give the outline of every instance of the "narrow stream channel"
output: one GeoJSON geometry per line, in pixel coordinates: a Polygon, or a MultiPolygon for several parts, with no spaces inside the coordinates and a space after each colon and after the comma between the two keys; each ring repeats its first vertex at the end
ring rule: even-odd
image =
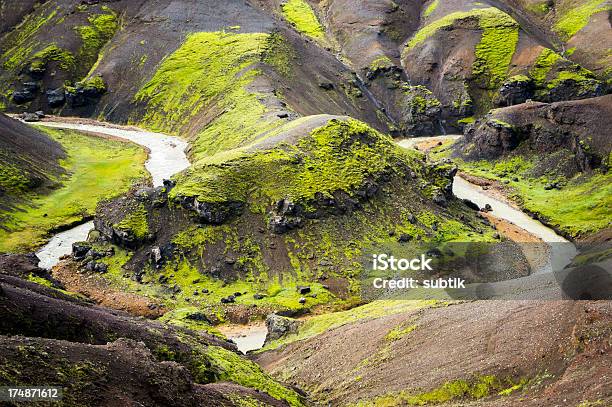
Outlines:
{"type": "MultiPolygon", "coordinates": [[[[453,194],[460,199],[468,199],[482,208],[488,203],[493,208],[491,214],[496,217],[507,221],[535,236],[544,242],[549,244],[551,250],[547,264],[534,270],[534,274],[546,273],[562,269],[569,264],[578,252],[573,244],[550,228],[520,210],[514,208],[508,204],[487,194],[480,186],[471,183],[459,176],[455,176],[453,182],[453,194]]],[[[405,148],[411,148],[418,144],[435,141],[457,140],[461,135],[449,135],[447,136],[422,137],[400,140],[397,144],[405,148]]]]}
{"type": "MultiPolygon", "coordinates": [[[[71,129],[85,132],[103,134],[127,140],[143,146],[149,150],[149,156],[145,164],[146,169],[151,174],[154,186],[162,186],[164,179],[168,179],[175,174],[187,168],[190,164],[185,152],[188,143],[180,138],[158,133],[136,130],[129,130],[98,125],[51,122],[39,122],[38,125],[58,128],[71,129]]],[[[93,222],[88,222],[52,236],[49,242],[36,253],[40,261],[39,266],[46,269],[50,269],[58,263],[61,257],[71,253],[73,243],[85,240],[93,227],[93,222]]]]}

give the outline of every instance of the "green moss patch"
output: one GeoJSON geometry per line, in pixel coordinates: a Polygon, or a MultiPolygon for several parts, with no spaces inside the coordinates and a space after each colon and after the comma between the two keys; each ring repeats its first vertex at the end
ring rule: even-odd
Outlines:
{"type": "Polygon", "coordinates": [[[263,118],[267,110],[256,93],[249,92],[246,88],[260,72],[254,67],[262,58],[267,48],[269,35],[261,33],[242,34],[219,32],[204,32],[189,35],[181,47],[165,59],[151,80],[143,86],[134,99],[143,104],[145,110],[143,118],[134,117],[133,121],[158,131],[184,135],[194,116],[206,114],[208,121],[201,129],[190,132],[196,134],[192,141],[192,154],[195,159],[234,148],[253,140],[256,135],[279,126],[283,121],[263,118]]]}
{"type": "Polygon", "coordinates": [[[255,363],[245,359],[235,353],[220,347],[214,346],[209,346],[206,351],[206,363],[201,364],[205,369],[204,375],[208,375],[210,370],[214,371],[218,381],[230,381],[248,387],[260,390],[279,400],[283,400],[293,407],[297,407],[305,405],[304,401],[296,392],[285,387],[274,380],[269,376],[255,363]]]}
{"type": "Polygon", "coordinates": [[[508,68],[514,54],[519,34],[519,25],[514,19],[505,13],[496,9],[480,14],[479,26],[483,31],[482,38],[475,51],[476,59],[473,66],[473,73],[476,75],[485,75],[487,78],[486,84],[489,89],[497,89],[507,76],[508,68]]]}
{"type": "Polygon", "coordinates": [[[560,16],[554,25],[554,29],[564,41],[572,37],[588,24],[589,20],[594,14],[605,11],[612,10],[612,6],[606,4],[606,0],[586,0],[581,2],[582,4],[569,6],[564,10],[560,10],[560,16]]]}
{"type": "Polygon", "coordinates": [[[89,25],[80,26],[74,27],[81,38],[82,44],[79,54],[84,60],[84,65],[89,68],[97,61],[99,53],[102,48],[115,34],[119,27],[118,15],[108,7],[103,7],[104,13],[91,15],[88,19],[89,25]]]}
{"type": "Polygon", "coordinates": [[[134,181],[148,177],[143,165],[147,155],[142,149],[133,145],[85,135],[79,132],[40,128],[60,143],[66,150],[68,157],[62,164],[69,174],[66,178],[58,180],[62,185],[56,190],[47,195],[26,196],[28,204],[22,204],[14,211],[1,214],[4,229],[0,229],[0,252],[29,251],[43,244],[52,230],[81,221],[87,216],[91,216],[100,200],[117,196],[127,191],[134,181]]]}
{"type": "Polygon", "coordinates": [[[439,0],[433,0],[427,7],[424,12],[422,16],[427,17],[433,13],[437,8],[439,4],[439,0]]]}
{"type": "Polygon", "coordinates": [[[282,6],[282,12],[287,21],[293,25],[298,31],[316,40],[324,40],[325,36],[325,31],[313,10],[305,0],[287,0],[282,6]]]}
{"type": "Polygon", "coordinates": [[[9,193],[13,194],[26,192],[28,189],[31,181],[27,173],[20,168],[9,163],[2,162],[0,165],[0,189],[5,193],[9,193]]]}
{"type": "Polygon", "coordinates": [[[8,44],[12,44],[12,47],[6,50],[0,58],[0,61],[3,61],[3,65],[6,70],[12,71],[20,69],[32,54],[38,44],[34,39],[38,32],[46,25],[51,23],[57,14],[57,9],[49,10],[46,6],[37,13],[28,14],[23,21],[15,30],[8,34],[10,36],[6,38],[8,44]]]}
{"type": "Polygon", "coordinates": [[[119,230],[124,231],[135,237],[137,239],[141,240],[146,238],[149,233],[149,229],[147,217],[147,211],[143,204],[139,204],[141,205],[133,211],[130,212],[122,221],[115,225],[115,228],[119,230]]]}
{"type": "Polygon", "coordinates": [[[390,407],[406,405],[412,406],[431,405],[435,405],[458,400],[478,400],[493,395],[506,395],[523,388],[528,382],[527,378],[517,381],[510,379],[500,379],[495,376],[489,375],[483,375],[470,380],[461,379],[444,383],[439,387],[426,392],[416,394],[404,391],[379,397],[371,401],[356,404],[356,406],[363,407],[390,407]]]}
{"type": "Polygon", "coordinates": [[[414,324],[405,327],[401,326],[396,327],[389,331],[387,335],[385,336],[385,340],[392,342],[399,340],[406,336],[418,328],[418,325],[414,324]]]}
{"type": "Polygon", "coordinates": [[[44,70],[50,62],[55,61],[57,62],[60,69],[67,71],[72,71],[75,67],[75,57],[68,51],[59,47],[55,44],[51,44],[32,56],[32,61],[30,64],[30,71],[35,72],[39,72],[44,70]]]}

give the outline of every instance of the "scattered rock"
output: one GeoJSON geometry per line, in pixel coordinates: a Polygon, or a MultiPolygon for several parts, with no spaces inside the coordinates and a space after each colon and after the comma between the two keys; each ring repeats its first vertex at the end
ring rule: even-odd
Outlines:
{"type": "Polygon", "coordinates": [[[297,286],[296,289],[299,294],[303,295],[311,292],[311,287],[309,286],[297,286]]]}
{"type": "Polygon", "coordinates": [[[400,235],[398,239],[398,242],[403,243],[410,242],[408,241],[412,240],[412,236],[404,233],[400,235]]]}
{"type": "Polygon", "coordinates": [[[88,242],[76,242],[72,244],[72,251],[73,257],[77,260],[81,260],[85,258],[91,249],[92,247],[90,243],[88,242]]]}
{"type": "Polygon", "coordinates": [[[300,321],[275,314],[271,314],[267,316],[265,323],[268,331],[266,337],[265,343],[268,343],[274,340],[276,340],[286,335],[297,332],[300,325],[301,325],[300,321]]]}
{"type": "Polygon", "coordinates": [[[319,87],[325,90],[333,90],[334,88],[334,84],[330,82],[328,82],[324,81],[326,82],[321,82],[319,83],[319,87]]]}
{"type": "Polygon", "coordinates": [[[433,201],[436,204],[440,206],[446,207],[448,203],[446,198],[443,193],[439,193],[434,196],[433,201]]]}
{"type": "Polygon", "coordinates": [[[232,295],[228,296],[223,298],[221,298],[220,302],[223,304],[235,303],[235,297],[232,295]]]}
{"type": "Polygon", "coordinates": [[[34,113],[23,113],[21,117],[26,122],[36,122],[40,121],[40,117],[34,113]]]}
{"type": "Polygon", "coordinates": [[[297,301],[301,304],[305,304],[306,302],[306,298],[302,297],[297,301]]]}
{"type": "Polygon", "coordinates": [[[475,211],[479,211],[480,209],[480,208],[477,204],[472,201],[468,199],[464,199],[462,200],[467,207],[475,211]]]}

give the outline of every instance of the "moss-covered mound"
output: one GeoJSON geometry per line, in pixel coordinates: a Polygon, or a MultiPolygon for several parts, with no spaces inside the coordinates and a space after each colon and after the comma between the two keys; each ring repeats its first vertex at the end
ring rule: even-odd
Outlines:
{"type": "MultiPolygon", "coordinates": [[[[208,309],[212,320],[226,317],[216,312],[222,302],[238,309],[255,304],[246,314],[262,315],[275,308],[295,312],[320,304],[345,300],[360,294],[359,277],[364,267],[362,261],[372,248],[414,239],[428,241],[491,240],[494,232],[449,194],[455,168],[449,165],[429,166],[420,153],[399,148],[388,137],[355,120],[341,117],[317,116],[298,120],[252,145],[203,159],[162,189],[136,191],[131,195],[101,205],[95,223],[102,235],[117,246],[114,255],[99,260],[109,265],[108,279],[126,288],[159,298],[171,308],[190,306],[208,309]],[[310,286],[310,293],[300,293],[296,286],[310,286]],[[133,278],[128,284],[124,276],[133,278]]],[[[93,245],[105,245],[96,240],[93,245]]]]}

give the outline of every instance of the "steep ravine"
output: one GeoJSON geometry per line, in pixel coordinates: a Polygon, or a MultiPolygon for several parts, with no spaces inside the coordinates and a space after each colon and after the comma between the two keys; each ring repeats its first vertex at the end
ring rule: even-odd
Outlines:
{"type": "MultiPolygon", "coordinates": [[[[546,265],[535,270],[534,274],[549,272],[562,269],[570,263],[577,253],[576,247],[553,230],[532,217],[487,193],[480,186],[476,185],[457,175],[454,179],[453,190],[454,195],[461,199],[468,199],[482,208],[489,204],[493,208],[492,215],[497,218],[507,221],[545,242],[550,244],[550,251],[549,260],[546,265]]],[[[401,140],[397,145],[408,148],[433,142],[440,142],[444,140],[456,140],[462,136],[456,135],[425,137],[401,140]]]]}

